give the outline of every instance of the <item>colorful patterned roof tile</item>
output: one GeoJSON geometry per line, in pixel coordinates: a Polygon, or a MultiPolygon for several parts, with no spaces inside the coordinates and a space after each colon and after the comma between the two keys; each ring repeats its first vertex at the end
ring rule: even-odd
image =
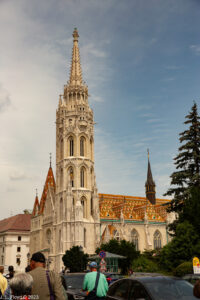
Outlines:
{"type": "Polygon", "coordinates": [[[104,194],[99,193],[100,215],[100,219],[114,219],[119,220],[122,213],[123,214],[124,220],[128,220],[143,221],[146,215],[149,221],[164,222],[166,221],[167,213],[167,206],[163,206],[163,204],[166,204],[171,200],[167,199],[156,199],[156,204],[152,204],[144,197],[126,196],[122,195],[104,194]]]}
{"type": "Polygon", "coordinates": [[[48,172],[45,183],[39,206],[40,206],[39,214],[42,214],[44,210],[46,198],[47,196],[47,192],[49,187],[52,187],[54,190],[55,191],[56,186],[54,177],[52,168],[51,167],[50,165],[48,172]]]}

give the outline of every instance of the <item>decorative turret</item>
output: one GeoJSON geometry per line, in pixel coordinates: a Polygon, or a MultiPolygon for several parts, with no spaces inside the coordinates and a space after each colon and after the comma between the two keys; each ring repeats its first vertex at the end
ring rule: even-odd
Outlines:
{"type": "Polygon", "coordinates": [[[148,153],[148,162],[147,179],[145,184],[146,190],[146,197],[151,203],[152,204],[156,204],[156,195],[155,188],[156,186],[154,180],[153,182],[153,177],[152,175],[150,162],[149,157],[149,150],[147,151],[148,153]]]}

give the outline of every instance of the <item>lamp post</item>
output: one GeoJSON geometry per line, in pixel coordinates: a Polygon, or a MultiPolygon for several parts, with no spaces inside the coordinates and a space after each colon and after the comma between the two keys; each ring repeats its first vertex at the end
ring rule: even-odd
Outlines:
{"type": "Polygon", "coordinates": [[[27,256],[27,265],[31,264],[30,263],[30,253],[28,251],[27,256]]]}

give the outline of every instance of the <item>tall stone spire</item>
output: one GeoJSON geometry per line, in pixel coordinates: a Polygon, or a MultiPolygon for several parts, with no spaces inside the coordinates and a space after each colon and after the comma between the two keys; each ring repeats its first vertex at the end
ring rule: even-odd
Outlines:
{"type": "Polygon", "coordinates": [[[146,190],[146,197],[151,203],[152,204],[156,204],[156,197],[155,193],[156,195],[155,188],[156,186],[154,181],[153,178],[151,170],[151,167],[149,157],[149,150],[147,150],[148,154],[148,162],[147,179],[145,184],[146,190]]]}
{"type": "Polygon", "coordinates": [[[75,28],[73,34],[72,33],[73,39],[73,44],[72,55],[71,66],[70,75],[69,84],[74,86],[78,86],[83,84],[82,79],[82,73],[80,59],[79,49],[78,44],[78,40],[79,36],[77,28],[75,28]]]}

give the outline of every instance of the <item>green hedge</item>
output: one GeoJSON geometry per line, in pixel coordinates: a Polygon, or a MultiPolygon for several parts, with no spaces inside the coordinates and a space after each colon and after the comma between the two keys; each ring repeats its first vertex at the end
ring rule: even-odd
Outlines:
{"type": "Polygon", "coordinates": [[[140,256],[138,259],[134,260],[132,266],[133,272],[150,272],[148,273],[154,272],[158,272],[159,270],[159,268],[157,264],[151,260],[143,256],[140,256]]]}
{"type": "Polygon", "coordinates": [[[176,269],[174,269],[173,274],[174,276],[181,277],[187,274],[192,274],[193,272],[193,266],[192,262],[188,261],[190,262],[185,262],[176,267],[176,269]]]}

